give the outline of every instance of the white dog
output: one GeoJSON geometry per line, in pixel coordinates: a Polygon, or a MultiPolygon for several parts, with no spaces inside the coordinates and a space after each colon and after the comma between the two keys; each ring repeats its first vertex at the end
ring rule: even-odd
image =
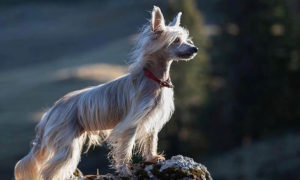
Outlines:
{"type": "Polygon", "coordinates": [[[170,79],[169,72],[172,61],[185,60],[191,59],[196,55],[197,49],[188,36],[188,31],[179,26],[181,14],[180,12],[169,25],[165,25],[165,21],[160,9],[154,6],[151,21],[145,26],[140,34],[136,47],[133,53],[133,62],[130,67],[128,74],[113,81],[101,85],[72,92],[66,95],[55,103],[55,105],[45,113],[36,128],[37,134],[30,152],[16,164],[15,171],[15,176],[16,180],[64,180],[70,178],[78,165],[83,146],[88,138],[88,148],[92,145],[98,145],[105,140],[111,148],[110,156],[112,160],[113,167],[120,173],[127,176],[131,173],[128,164],[130,163],[134,144],[145,160],[153,162],[164,160],[164,156],[157,154],[157,149],[158,133],[164,125],[170,118],[174,110],[173,95],[173,86],[170,79]]]}

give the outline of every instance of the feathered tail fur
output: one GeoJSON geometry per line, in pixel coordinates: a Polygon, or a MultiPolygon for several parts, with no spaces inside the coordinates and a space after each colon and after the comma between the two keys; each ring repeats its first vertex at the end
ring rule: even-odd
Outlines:
{"type": "Polygon", "coordinates": [[[81,127],[78,123],[77,118],[77,113],[78,109],[77,102],[83,92],[89,90],[87,89],[83,90],[74,92],[67,95],[60,100],[43,116],[41,122],[36,126],[37,135],[28,154],[15,165],[15,179],[18,180],[64,180],[70,178],[75,170],[79,162],[83,144],[88,136],[90,137],[90,147],[91,143],[95,144],[100,144],[98,133],[95,137],[95,131],[81,133],[81,127]]]}

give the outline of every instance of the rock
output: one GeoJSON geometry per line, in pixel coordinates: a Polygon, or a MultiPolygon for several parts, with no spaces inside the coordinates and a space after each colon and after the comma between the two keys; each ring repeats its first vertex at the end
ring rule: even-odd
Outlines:
{"type": "Polygon", "coordinates": [[[77,177],[72,180],[107,180],[126,179],[130,180],[141,179],[154,179],[152,180],[161,179],[187,179],[208,180],[212,180],[212,178],[206,167],[203,165],[194,161],[192,158],[181,156],[183,155],[178,155],[171,158],[171,159],[156,163],[155,164],[151,163],[143,162],[137,163],[132,165],[131,168],[133,175],[129,177],[122,177],[117,174],[95,175],[89,175],[83,176],[79,170],[77,173],[77,177]]]}

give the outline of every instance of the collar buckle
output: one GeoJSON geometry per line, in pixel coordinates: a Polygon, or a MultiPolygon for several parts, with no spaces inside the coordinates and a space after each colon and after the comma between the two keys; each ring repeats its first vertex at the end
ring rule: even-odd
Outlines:
{"type": "Polygon", "coordinates": [[[161,81],[160,84],[163,88],[164,87],[173,88],[174,86],[170,83],[166,81],[161,81]]]}
{"type": "Polygon", "coordinates": [[[146,76],[151,79],[155,81],[162,87],[174,88],[174,87],[171,82],[169,77],[168,80],[164,81],[162,81],[156,77],[153,73],[146,68],[143,69],[146,76]]]}

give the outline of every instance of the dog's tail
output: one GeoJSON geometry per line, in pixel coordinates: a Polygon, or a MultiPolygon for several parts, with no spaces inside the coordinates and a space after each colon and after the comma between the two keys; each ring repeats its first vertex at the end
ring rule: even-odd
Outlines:
{"type": "Polygon", "coordinates": [[[40,166],[41,166],[41,162],[44,157],[45,153],[41,148],[41,142],[42,128],[41,128],[45,123],[46,122],[48,117],[48,113],[45,113],[42,118],[41,122],[36,126],[37,133],[36,137],[32,143],[32,147],[29,153],[24,157],[16,163],[14,171],[15,179],[18,180],[38,180],[42,178],[39,174],[40,166]]]}
{"type": "Polygon", "coordinates": [[[25,157],[18,161],[15,167],[15,179],[18,180],[64,180],[70,178],[75,170],[78,164],[80,159],[81,149],[85,140],[86,135],[84,134],[81,136],[72,140],[74,141],[65,142],[65,144],[62,144],[54,149],[48,149],[50,150],[43,149],[36,144],[32,148],[30,152],[25,157]]]}
{"type": "Polygon", "coordinates": [[[37,137],[29,154],[27,155],[16,164],[15,169],[15,180],[64,180],[70,178],[74,172],[80,160],[80,156],[82,148],[87,137],[87,133],[81,133],[81,129],[77,122],[77,107],[75,101],[71,99],[62,99],[61,101],[56,103],[54,107],[47,112],[43,117],[41,121],[36,127],[37,137]]]}
{"type": "Polygon", "coordinates": [[[15,179],[18,180],[37,180],[38,178],[38,173],[39,169],[38,164],[36,157],[38,157],[36,146],[34,145],[30,152],[23,158],[19,161],[17,163],[15,167],[15,179]]]}

